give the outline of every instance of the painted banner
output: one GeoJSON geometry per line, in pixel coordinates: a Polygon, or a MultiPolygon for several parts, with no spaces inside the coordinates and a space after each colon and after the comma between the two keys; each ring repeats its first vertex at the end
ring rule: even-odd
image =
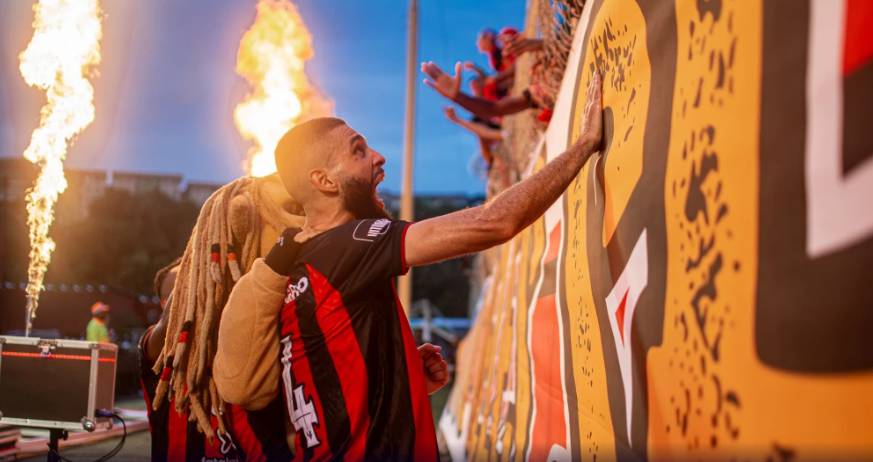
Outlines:
{"type": "Polygon", "coordinates": [[[873,459],[873,2],[866,0],[590,0],[580,21],[552,122],[533,157],[531,172],[561,153],[577,136],[588,83],[595,67],[604,72],[605,151],[591,158],[565,194],[540,220],[502,248],[473,328],[460,346],[454,390],[440,423],[440,432],[454,460],[804,460],[873,459]]]}

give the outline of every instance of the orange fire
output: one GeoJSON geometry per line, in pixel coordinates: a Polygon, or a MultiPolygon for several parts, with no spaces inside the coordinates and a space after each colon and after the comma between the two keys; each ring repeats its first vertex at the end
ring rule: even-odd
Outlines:
{"type": "Polygon", "coordinates": [[[305,73],[305,62],[313,57],[311,36],[296,7],[288,0],[260,0],[257,6],[257,14],[254,24],[246,31],[241,40],[237,57],[237,72],[247,80],[252,88],[245,100],[235,107],[234,120],[242,136],[253,143],[244,166],[249,175],[258,177],[268,175],[276,171],[273,152],[281,136],[294,125],[312,117],[332,114],[332,102],[319,93],[305,73]]]}
{"type": "Polygon", "coordinates": [[[68,187],[62,167],[70,140],[92,122],[95,116],[95,109],[93,104],[94,88],[86,76],[100,61],[100,42],[102,35],[101,13],[97,0],[40,0],[34,7],[34,34],[26,49],[20,55],[20,71],[27,84],[45,91],[47,100],[41,111],[40,126],[33,131],[30,143],[23,154],[26,159],[39,166],[40,172],[26,196],[30,244],[28,274],[26,331],[29,335],[43,281],[55,244],[49,236],[49,231],[54,218],[54,206],[59,196],[68,187]]]}

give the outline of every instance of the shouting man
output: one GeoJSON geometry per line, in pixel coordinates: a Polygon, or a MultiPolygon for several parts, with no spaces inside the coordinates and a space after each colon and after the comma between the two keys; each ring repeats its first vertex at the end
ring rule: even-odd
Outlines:
{"type": "Polygon", "coordinates": [[[415,223],[390,220],[375,189],[384,178],[384,158],[369,146],[364,137],[337,118],[319,118],[296,126],[283,136],[276,149],[277,166],[286,189],[301,203],[307,218],[301,230],[287,230],[265,259],[256,261],[251,271],[234,286],[220,324],[214,375],[222,399],[254,408],[272,399],[282,385],[289,425],[296,431],[295,454],[299,460],[436,460],[438,455],[428,393],[446,384],[443,362],[432,348],[416,349],[412,332],[394,291],[393,279],[413,266],[425,265],[479,251],[506,242],[537,219],[556,201],[601,143],[602,127],[600,76],[595,73],[588,95],[580,138],[566,151],[537,172],[482,205],[415,223]]]}

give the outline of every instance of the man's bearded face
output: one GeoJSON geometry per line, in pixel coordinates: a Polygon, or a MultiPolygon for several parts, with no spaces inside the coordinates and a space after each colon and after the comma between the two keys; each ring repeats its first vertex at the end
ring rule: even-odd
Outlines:
{"type": "Polygon", "coordinates": [[[346,209],[354,215],[356,219],[392,218],[386,210],[382,201],[379,197],[376,191],[376,183],[353,177],[343,181],[343,199],[346,209]]]}

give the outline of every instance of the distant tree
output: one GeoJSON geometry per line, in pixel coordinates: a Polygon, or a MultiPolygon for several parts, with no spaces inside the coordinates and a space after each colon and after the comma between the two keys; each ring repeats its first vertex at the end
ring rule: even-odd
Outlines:
{"type": "Polygon", "coordinates": [[[26,221],[26,211],[23,203],[0,201],[0,278],[4,281],[14,281],[19,282],[25,280],[27,270],[29,245],[26,221]]]}
{"type": "MultiPolygon", "coordinates": [[[[435,264],[413,269],[413,300],[427,299],[441,310],[445,316],[462,317],[467,317],[470,288],[469,279],[474,256],[467,256],[435,264]]],[[[449,196],[422,196],[415,199],[415,220],[421,220],[452,212],[461,207],[474,205],[481,200],[465,200],[449,196]]],[[[396,210],[391,210],[393,216],[400,216],[396,210]]]]}
{"type": "MultiPolygon", "coordinates": [[[[182,254],[199,211],[199,206],[190,202],[177,200],[156,190],[137,194],[109,188],[103,196],[95,200],[86,214],[64,213],[60,209],[50,232],[57,245],[46,278],[46,283],[108,284],[144,294],[151,294],[153,274],[161,267],[182,254]]],[[[26,281],[29,246],[24,203],[2,202],[0,206],[0,219],[2,223],[0,234],[0,256],[3,260],[0,275],[5,280],[26,281]]],[[[58,207],[73,207],[82,205],[62,201],[58,207]]]]}
{"type": "Polygon", "coordinates": [[[71,224],[57,231],[56,238],[58,248],[49,275],[51,280],[74,282],[97,282],[120,286],[139,293],[151,293],[153,274],[161,267],[181,255],[189,237],[199,210],[195,204],[174,199],[156,190],[135,194],[122,190],[108,189],[103,196],[94,201],[85,219],[71,224]]]}
{"type": "MultiPolygon", "coordinates": [[[[68,201],[59,203],[58,221],[52,226],[51,233],[57,244],[46,279],[47,283],[109,284],[139,293],[150,294],[153,275],[161,267],[182,254],[200,209],[197,205],[187,201],[174,199],[156,190],[137,194],[110,188],[93,202],[85,215],[71,213],[72,208],[82,206],[68,201]]],[[[433,265],[416,268],[413,272],[413,292],[415,300],[428,299],[448,316],[466,316],[468,312],[469,280],[473,257],[468,256],[433,265]]],[[[29,246],[26,223],[26,213],[23,203],[1,202],[0,207],[2,226],[0,233],[0,275],[4,280],[25,281],[29,246]]],[[[454,211],[460,206],[473,205],[475,201],[439,196],[418,197],[415,202],[416,219],[420,220],[454,211]]]]}

